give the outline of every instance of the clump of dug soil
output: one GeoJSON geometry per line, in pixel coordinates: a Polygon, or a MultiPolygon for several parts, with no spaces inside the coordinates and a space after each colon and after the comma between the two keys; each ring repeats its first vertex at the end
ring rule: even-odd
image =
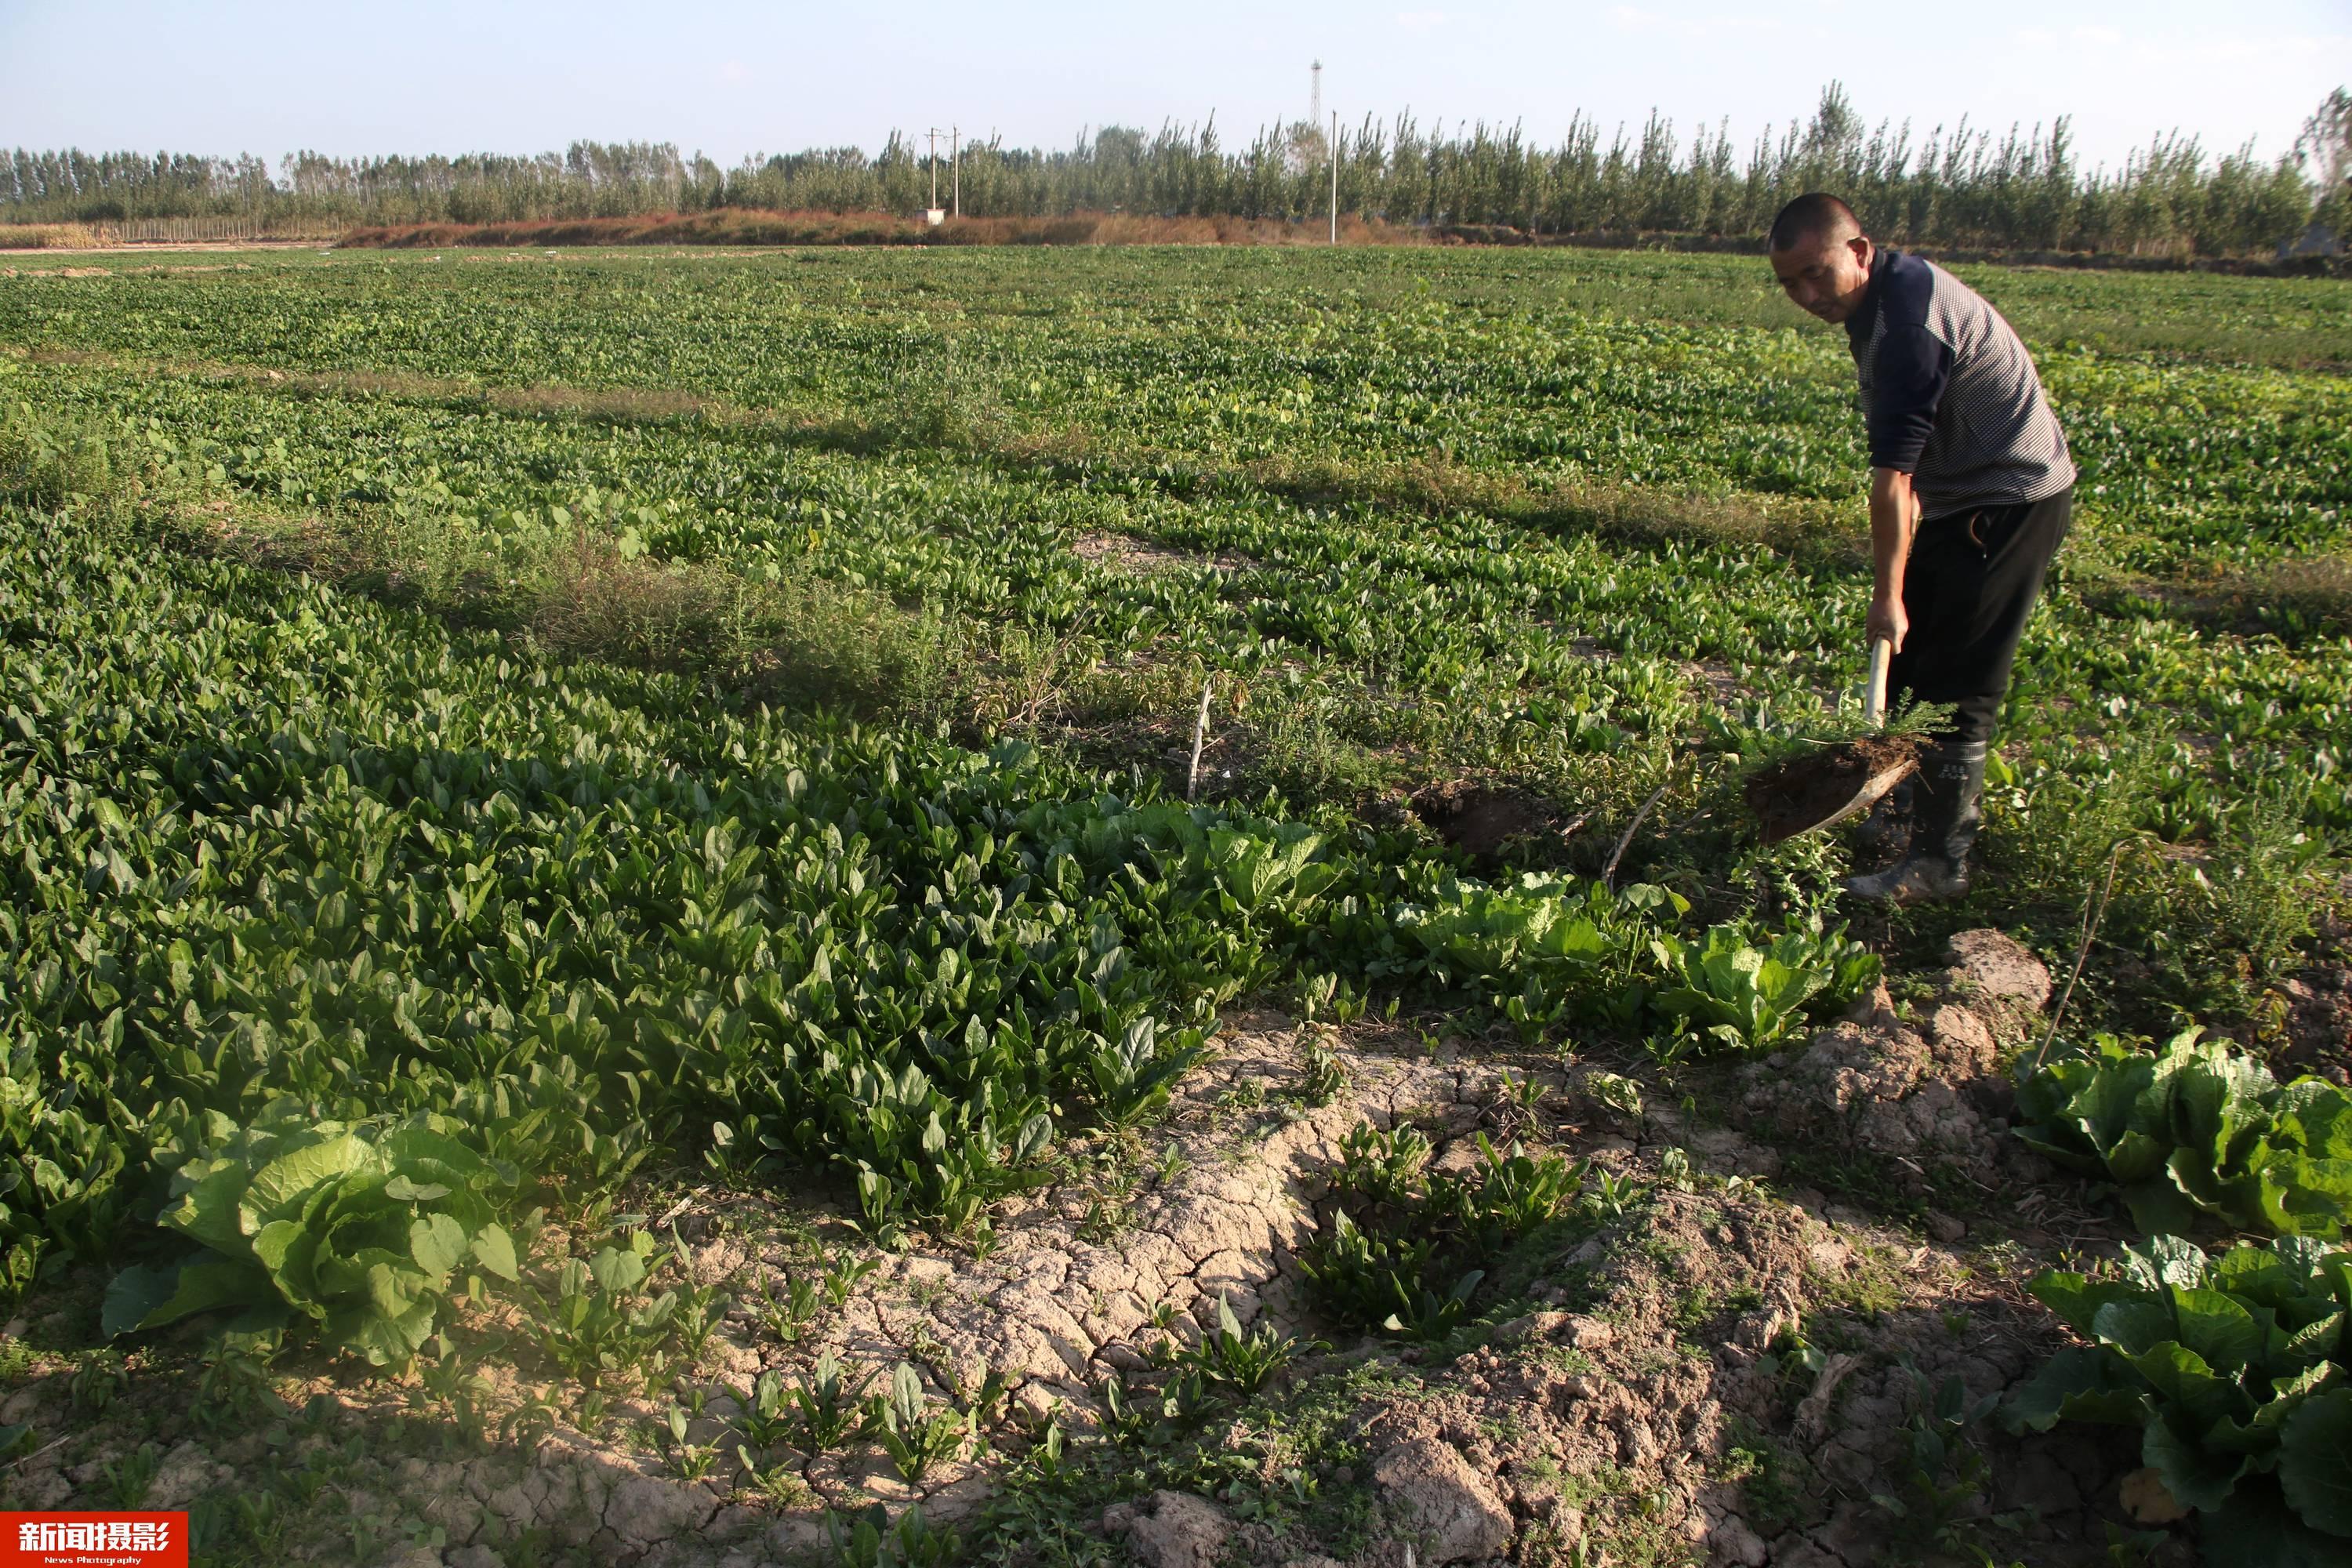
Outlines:
{"type": "Polygon", "coordinates": [[[1876,1163],[1893,1186],[1917,1195],[1928,1192],[1930,1172],[1941,1171],[1989,1194],[2017,1172],[2038,1170],[2038,1162],[2007,1137],[2014,1100],[2000,1062],[2004,1048],[2018,1048],[2030,1035],[2053,994],[2050,973],[2031,952],[1999,931],[1959,931],[1948,942],[1950,963],[1934,992],[1901,1013],[1883,985],[1861,1001],[1844,1019],[1816,1032],[1804,1044],[1746,1065],[1738,1071],[1739,1098],[1727,1110],[1732,1125],[1771,1144],[1876,1163]]]}
{"type": "Polygon", "coordinates": [[[1752,774],[1743,787],[1746,803],[1761,826],[1764,840],[1769,844],[1811,828],[1855,799],[1868,782],[1916,763],[1920,742],[1909,736],[1866,736],[1801,755],[1752,774]]]}
{"type": "Polygon", "coordinates": [[[1444,841],[1483,861],[1496,861],[1512,846],[1556,847],[1570,830],[1555,806],[1523,790],[1470,780],[1455,780],[1425,787],[1411,798],[1412,812],[1444,841]]]}

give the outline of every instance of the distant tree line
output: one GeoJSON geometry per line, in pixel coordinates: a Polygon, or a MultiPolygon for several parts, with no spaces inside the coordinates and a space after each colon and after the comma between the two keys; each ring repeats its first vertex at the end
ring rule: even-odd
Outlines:
{"type": "MultiPolygon", "coordinates": [[[[2266,251],[2317,218],[2342,230],[2352,215],[2352,103],[2339,89],[2314,117],[2294,152],[2265,162],[2249,147],[2214,156],[2191,137],[2163,136],[2116,170],[2082,168],[2067,121],[1997,136],[1962,125],[1915,140],[1907,125],[1866,127],[1839,84],[1830,84],[1810,120],[1738,148],[1722,124],[1685,136],[1655,114],[1633,135],[1578,116],[1557,146],[1535,146],[1517,126],[1423,127],[1409,114],[1342,131],[1338,145],[1341,211],[1393,224],[1507,226],[1542,234],[1628,231],[1754,239],[1785,199],[1809,188],[1846,194],[1875,235],[1896,244],[1971,248],[2224,256],[2266,251]]],[[[260,225],[486,223],[738,209],[908,213],[929,205],[935,168],[945,202],[949,162],[894,132],[877,155],[848,146],[749,159],[730,169],[667,143],[576,142],[563,153],[336,159],[308,151],[286,155],[274,174],[260,158],[67,152],[0,153],[0,222],[99,222],[158,217],[240,216],[260,225]]],[[[956,170],[966,216],[1034,217],[1087,212],[1302,220],[1320,216],[1329,198],[1329,161],[1324,131],[1302,124],[1261,129],[1247,144],[1227,148],[1213,121],[1192,129],[1106,127],[1057,152],[967,144],[956,170]]]]}

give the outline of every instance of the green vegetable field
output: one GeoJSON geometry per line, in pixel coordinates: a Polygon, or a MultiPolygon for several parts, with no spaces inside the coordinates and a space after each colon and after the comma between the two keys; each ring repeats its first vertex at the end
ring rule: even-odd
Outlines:
{"type": "Polygon", "coordinates": [[[1738,785],[1755,764],[1858,725],[1867,470],[1843,335],[1801,320],[1757,258],[1552,250],[1180,248],[681,254],[272,252],[18,258],[0,277],[0,1507],[191,1507],[200,1563],[1148,1562],[1181,1520],[1243,1560],[1586,1562],[1990,1559],[2325,1563],[2347,1547],[2345,1220],[2352,1216],[2352,283],[2187,274],[1963,269],[2029,339],[2083,469],[2073,534],[2025,642],[1989,787],[1984,871],[1965,903],[1894,916],[1839,907],[1847,837],[1759,846],[1738,785]],[[2064,1447],[2073,1500],[2030,1493],[2064,1447]]]}

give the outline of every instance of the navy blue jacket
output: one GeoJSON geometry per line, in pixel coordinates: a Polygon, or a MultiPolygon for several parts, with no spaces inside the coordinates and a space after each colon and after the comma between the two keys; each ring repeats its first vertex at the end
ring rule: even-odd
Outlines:
{"type": "Polygon", "coordinates": [[[2045,500],[2072,485],[2075,475],[2064,438],[2023,342],[1990,303],[1931,261],[1881,249],[1863,304],[1845,324],[1863,395],[1872,466],[1910,474],[1929,518],[1979,507],[2045,500]]]}

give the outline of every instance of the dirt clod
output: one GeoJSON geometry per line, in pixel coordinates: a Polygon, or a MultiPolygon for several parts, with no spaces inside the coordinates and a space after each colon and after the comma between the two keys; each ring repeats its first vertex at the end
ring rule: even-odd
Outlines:
{"type": "Polygon", "coordinates": [[[1216,1568],[1233,1530],[1223,1510],[1200,1497],[1163,1489],[1155,1491],[1145,1502],[1117,1505],[1106,1510],[1101,1523],[1106,1535],[1124,1534],[1134,1557],[1147,1568],[1216,1568]]]}
{"type": "Polygon", "coordinates": [[[1819,826],[1853,802],[1872,780],[1916,764],[1920,745],[1912,737],[1869,736],[1825,747],[1759,771],[1747,780],[1743,793],[1748,807],[1759,822],[1764,840],[1770,844],[1819,826]]]}
{"type": "Polygon", "coordinates": [[[1510,1544],[1515,1530],[1511,1513],[1456,1449],[1435,1437],[1421,1437],[1390,1449],[1374,1466],[1374,1479],[1422,1538],[1421,1560],[1433,1565],[1495,1556],[1510,1544]]]}
{"type": "Polygon", "coordinates": [[[2049,1004],[2053,990],[2053,979],[2046,966],[2025,946],[2000,931],[1987,928],[1957,932],[1948,942],[1948,955],[1951,964],[1942,978],[1947,992],[1979,1014],[1999,1039],[2013,1042],[2030,1033],[2032,1022],[2049,1004]]]}
{"type": "MultiPolygon", "coordinates": [[[[1742,1068],[1743,1089],[1732,1120],[1749,1134],[1864,1155],[1887,1163],[1895,1178],[1914,1193],[1926,1190],[1929,1170],[1940,1166],[1988,1187],[2014,1153],[2002,1135],[2011,1097],[1999,1068],[2000,1044],[2024,1038],[2051,993],[2049,972],[2028,950],[1997,931],[1971,931],[1952,937],[1941,992],[1905,1018],[1883,985],[1864,998],[1843,1021],[1818,1032],[1801,1047],[1742,1068]]],[[[1964,1231],[1937,1237],[1954,1243],[1964,1231]]]]}
{"type": "Polygon", "coordinates": [[[2119,1485],[2119,1497],[2123,1506],[2134,1521],[2145,1524],[2167,1524],[2185,1519],[2189,1512],[2172,1495],[2164,1484],[2159,1472],[2151,1468],[2144,1468],[2125,1476],[2119,1485]]]}
{"type": "Polygon", "coordinates": [[[1887,1160],[1956,1166],[1985,1179],[1998,1145],[1978,1114],[1937,1069],[1942,1065],[1929,1039],[1906,1026],[1885,1029],[1843,1022],[1818,1034],[1801,1050],[1766,1058],[1742,1070],[1747,1088],[1739,1105],[1739,1119],[1750,1128],[1780,1139],[1805,1139],[1822,1147],[1843,1148],[1887,1160]]]}
{"type": "Polygon", "coordinates": [[[1412,813],[1446,843],[1483,860],[1494,860],[1515,841],[1533,844],[1554,840],[1562,837],[1562,821],[1556,809],[1534,795],[1508,787],[1462,779],[1426,787],[1412,797],[1412,813]]]}
{"type": "Polygon", "coordinates": [[[173,1447],[163,1461],[152,1481],[144,1500],[148,1507],[173,1510],[187,1507],[193,1500],[217,1489],[232,1478],[228,1468],[215,1461],[194,1441],[185,1441],[173,1447]]]}
{"type": "Polygon", "coordinates": [[[2315,968],[2279,983],[2273,991],[2279,1015],[2277,1037],[2269,1052],[2274,1070],[2284,1079],[2311,1073],[2340,1085],[2352,1081],[2352,966],[2341,963],[2315,968]]]}

